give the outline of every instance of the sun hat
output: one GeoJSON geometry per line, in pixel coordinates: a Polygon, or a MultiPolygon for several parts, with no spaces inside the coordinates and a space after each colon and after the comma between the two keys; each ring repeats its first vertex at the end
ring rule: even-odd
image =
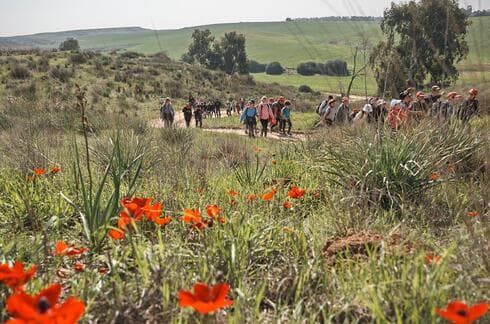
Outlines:
{"type": "Polygon", "coordinates": [[[362,110],[363,111],[367,113],[372,113],[373,111],[372,105],[370,104],[365,104],[362,110]]]}
{"type": "Polygon", "coordinates": [[[477,96],[478,94],[478,90],[474,88],[473,88],[469,90],[469,94],[473,96],[477,96]]]}
{"type": "Polygon", "coordinates": [[[431,87],[432,91],[437,92],[435,91],[440,91],[441,89],[439,86],[435,85],[431,87]]]}
{"type": "Polygon", "coordinates": [[[425,93],[421,91],[419,91],[416,93],[416,97],[418,98],[421,97],[425,97],[425,93]]]}
{"type": "Polygon", "coordinates": [[[402,100],[396,99],[392,99],[391,103],[390,104],[390,105],[392,108],[396,106],[401,104],[402,100]]]}

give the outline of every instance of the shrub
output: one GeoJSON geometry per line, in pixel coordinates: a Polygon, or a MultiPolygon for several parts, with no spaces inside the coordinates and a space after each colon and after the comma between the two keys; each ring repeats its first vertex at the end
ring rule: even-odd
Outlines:
{"type": "Polygon", "coordinates": [[[182,98],[183,96],[183,89],[181,83],[173,80],[167,80],[164,85],[167,92],[170,97],[175,98],[182,98]]]}
{"type": "Polygon", "coordinates": [[[26,79],[30,77],[31,75],[30,71],[25,67],[20,65],[15,65],[11,68],[10,72],[10,76],[15,79],[26,79]]]}
{"type": "Polygon", "coordinates": [[[323,74],[331,76],[348,76],[350,75],[347,67],[347,62],[341,60],[337,60],[333,61],[327,61],[323,67],[323,74]]]}
{"type": "Polygon", "coordinates": [[[285,70],[279,62],[273,62],[269,64],[268,64],[265,71],[267,73],[265,74],[274,75],[280,75],[284,73],[285,71],[285,70]]]}
{"type": "Polygon", "coordinates": [[[142,56],[145,56],[141,54],[133,51],[129,51],[122,53],[120,56],[123,58],[134,59],[142,56]]]}
{"type": "Polygon", "coordinates": [[[297,70],[298,74],[306,76],[311,76],[317,74],[321,74],[322,72],[321,68],[317,63],[313,62],[305,62],[307,63],[302,63],[298,65],[297,70]]]}
{"type": "Polygon", "coordinates": [[[67,68],[62,68],[58,66],[51,68],[50,72],[50,76],[54,78],[59,80],[59,81],[64,83],[68,82],[71,77],[73,77],[73,71],[67,68]]]}
{"type": "Polygon", "coordinates": [[[79,41],[73,38],[69,38],[60,44],[59,49],[62,51],[77,51],[81,48],[80,47],[78,42],[79,41]]]}
{"type": "Polygon", "coordinates": [[[299,88],[299,92],[306,93],[313,93],[313,91],[311,87],[307,85],[301,85],[299,88]]]}
{"type": "Polygon", "coordinates": [[[266,64],[262,64],[256,61],[252,60],[250,60],[249,63],[249,72],[252,73],[264,73],[266,69],[266,64]]]}
{"type": "Polygon", "coordinates": [[[78,52],[74,52],[76,53],[72,53],[69,57],[69,62],[74,65],[78,65],[83,64],[87,62],[87,58],[84,53],[78,52]]]}

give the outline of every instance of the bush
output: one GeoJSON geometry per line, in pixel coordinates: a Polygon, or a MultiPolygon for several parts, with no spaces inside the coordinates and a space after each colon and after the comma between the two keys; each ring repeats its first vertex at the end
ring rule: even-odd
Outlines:
{"type": "Polygon", "coordinates": [[[265,71],[267,73],[265,74],[274,75],[280,75],[284,73],[285,71],[285,70],[279,62],[273,62],[269,64],[268,64],[265,71]]]}
{"type": "Polygon", "coordinates": [[[129,52],[125,52],[120,55],[123,58],[133,59],[143,56],[142,54],[132,51],[127,51],[129,52]]]}
{"type": "Polygon", "coordinates": [[[307,63],[302,63],[298,65],[297,70],[298,74],[305,76],[311,76],[317,74],[321,74],[322,72],[321,66],[314,62],[305,62],[307,63]]]}
{"type": "Polygon", "coordinates": [[[59,49],[62,51],[77,51],[81,48],[80,47],[78,42],[79,41],[73,38],[69,38],[60,44],[59,49]]]}
{"type": "Polygon", "coordinates": [[[252,60],[250,60],[249,63],[249,72],[252,73],[264,73],[266,69],[266,64],[262,64],[256,61],[252,60]]]}
{"type": "Polygon", "coordinates": [[[341,60],[337,60],[333,61],[327,61],[323,67],[323,74],[331,76],[349,76],[350,74],[347,67],[347,62],[341,60]]]}
{"type": "Polygon", "coordinates": [[[310,86],[306,85],[301,85],[299,88],[299,92],[306,93],[313,93],[313,89],[310,86]]]}
{"type": "Polygon", "coordinates": [[[71,77],[73,77],[73,71],[67,68],[62,68],[58,66],[51,68],[50,72],[50,76],[54,78],[59,80],[59,81],[64,83],[68,82],[71,77]]]}
{"type": "Polygon", "coordinates": [[[69,57],[69,62],[74,65],[78,65],[83,64],[87,62],[87,58],[84,53],[76,52],[74,53],[72,53],[69,57]]]}
{"type": "Polygon", "coordinates": [[[25,67],[20,65],[16,65],[12,67],[10,71],[10,76],[15,79],[26,79],[30,77],[31,75],[30,71],[25,67]]]}

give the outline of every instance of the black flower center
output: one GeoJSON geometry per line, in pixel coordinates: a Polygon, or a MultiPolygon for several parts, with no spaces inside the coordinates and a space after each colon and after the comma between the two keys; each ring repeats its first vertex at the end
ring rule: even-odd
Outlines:
{"type": "Polygon", "coordinates": [[[47,312],[51,306],[50,302],[49,301],[46,297],[41,297],[37,305],[37,310],[38,308],[39,313],[43,314],[47,312]]]}
{"type": "Polygon", "coordinates": [[[457,311],[457,314],[462,317],[467,317],[468,315],[468,313],[464,310],[461,310],[457,311]]]}

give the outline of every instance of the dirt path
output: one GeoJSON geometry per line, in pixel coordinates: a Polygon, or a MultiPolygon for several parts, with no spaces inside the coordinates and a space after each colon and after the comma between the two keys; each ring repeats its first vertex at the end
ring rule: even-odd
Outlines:
{"type": "MultiPolygon", "coordinates": [[[[203,119],[203,131],[210,132],[226,134],[234,134],[244,136],[248,136],[245,132],[244,126],[243,129],[223,128],[206,128],[205,124],[207,119],[203,119]]],[[[294,141],[303,140],[307,139],[307,135],[293,132],[293,136],[284,136],[277,133],[271,133],[269,132],[267,137],[275,140],[290,141],[294,141]]],[[[181,128],[185,128],[185,122],[184,117],[182,112],[177,112],[175,116],[174,123],[174,127],[181,128]]],[[[155,119],[150,122],[150,126],[157,128],[164,128],[164,123],[159,119],[155,119]]],[[[195,123],[194,118],[191,122],[191,128],[195,128],[195,123]]],[[[260,133],[255,136],[260,138],[260,133]]],[[[225,116],[220,118],[229,118],[225,116]]]]}

